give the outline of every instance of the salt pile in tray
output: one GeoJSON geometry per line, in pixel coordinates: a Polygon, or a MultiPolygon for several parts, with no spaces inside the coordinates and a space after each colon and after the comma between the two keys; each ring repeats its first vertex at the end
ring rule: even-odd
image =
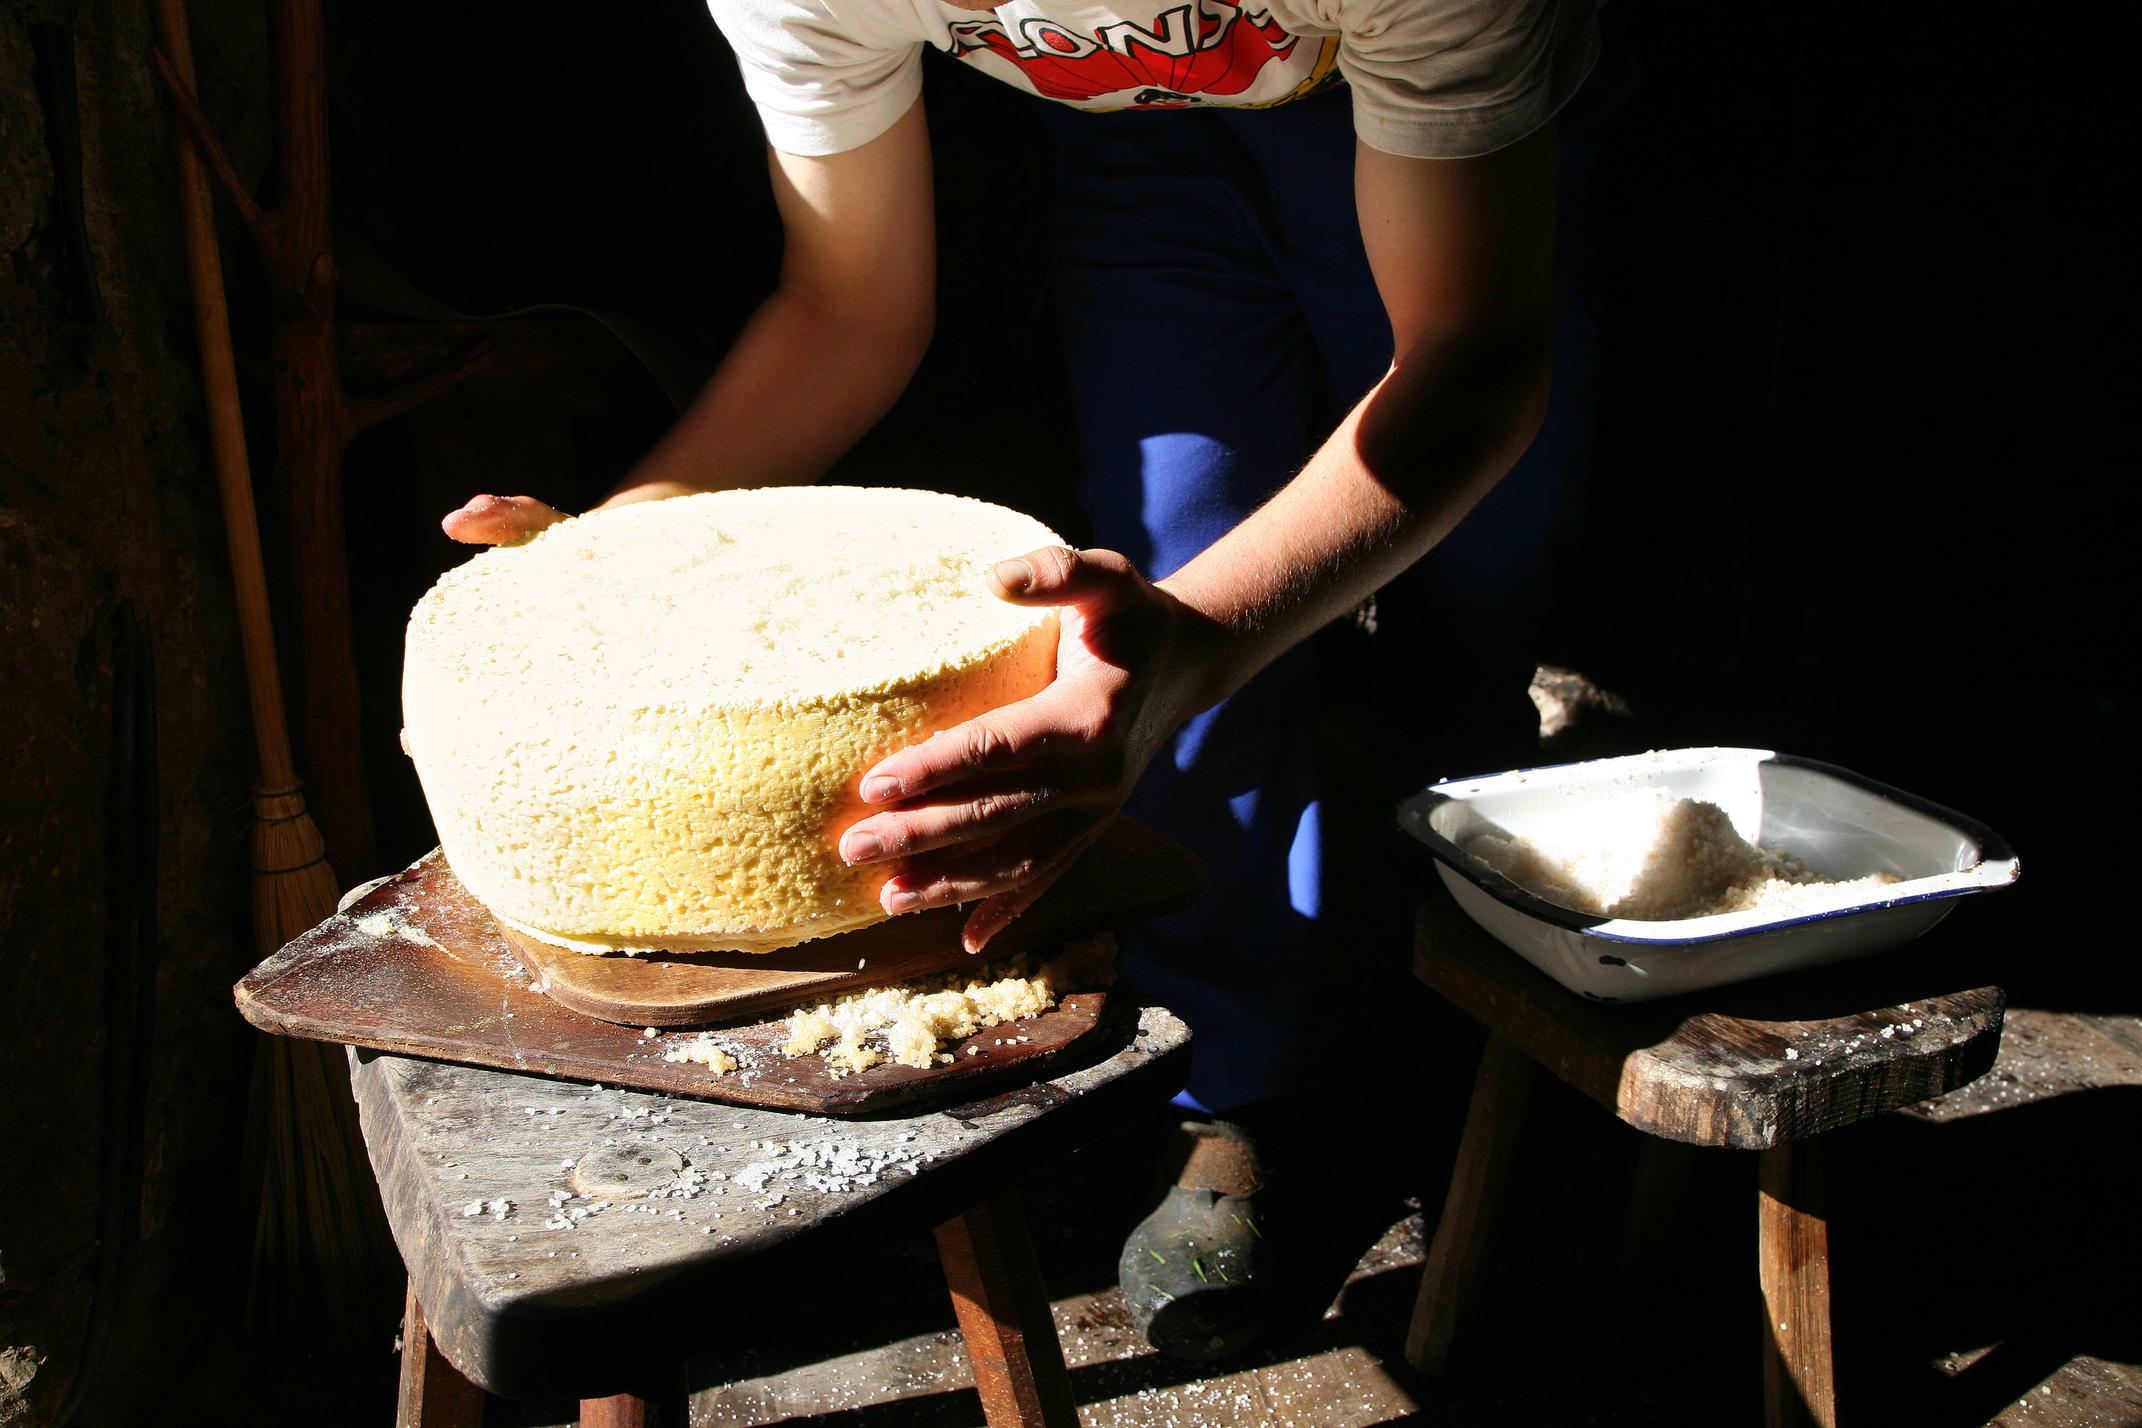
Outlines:
{"type": "Polygon", "coordinates": [[[1635,920],[1677,920],[1731,912],[1758,911],[1786,915],[1834,903],[1840,891],[1861,891],[1898,882],[1895,874],[1877,873],[1844,882],[1820,876],[1786,851],[1761,849],[1742,839],[1723,810],[1710,802],[1674,798],[1665,789],[1651,788],[1593,803],[1523,838],[1494,827],[1467,838],[1465,849],[1514,882],[1550,902],[1585,914],[1635,920]]]}

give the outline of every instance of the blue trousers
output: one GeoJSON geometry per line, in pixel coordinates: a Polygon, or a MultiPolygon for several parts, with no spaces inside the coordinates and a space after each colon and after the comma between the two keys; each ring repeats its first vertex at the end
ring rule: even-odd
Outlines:
{"type": "MultiPolygon", "coordinates": [[[[1086,113],[1040,105],[1056,140],[1057,212],[1053,293],[1082,449],[1082,498],[1098,544],[1123,552],[1154,578],[1168,575],[1235,525],[1289,478],[1390,365],[1392,334],[1359,238],[1352,184],[1354,142],[1348,94],[1342,88],[1276,109],[1086,113]]],[[[1324,827],[1317,785],[1318,658],[1312,643],[1286,654],[1237,694],[1193,720],[1145,774],[1127,810],[1200,854],[1209,888],[1196,907],[1144,925],[1125,945],[1125,972],[1194,1028],[1193,1069],[1182,1103],[1220,1113],[1285,1091],[1298,1051],[1306,979],[1320,907],[1324,827]]],[[[1389,758],[1418,762],[1420,780],[1482,770],[1465,762],[1470,747],[1505,746],[1534,727],[1526,689],[1552,546],[1570,520],[1589,451],[1593,344],[1575,289],[1582,273],[1567,263],[1570,301],[1558,302],[1557,369],[1547,428],[1520,465],[1450,538],[1378,601],[1378,657],[1391,668],[1389,758]]]]}

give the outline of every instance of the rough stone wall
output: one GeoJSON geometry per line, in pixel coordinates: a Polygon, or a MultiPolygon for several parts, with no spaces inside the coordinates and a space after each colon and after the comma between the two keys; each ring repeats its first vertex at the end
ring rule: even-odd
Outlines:
{"type": "MultiPolygon", "coordinates": [[[[0,1086],[0,1354],[0,1424],[58,1422],[125,1369],[135,1341],[121,1324],[131,1302],[162,1299],[180,1265],[198,1260],[242,1270],[238,1217],[202,1212],[234,1189],[250,1035],[232,1011],[227,987],[245,967],[243,809],[251,758],[220,517],[208,464],[163,111],[149,67],[145,5],[0,5],[0,747],[0,1086]],[[129,601],[150,624],[159,766],[157,951],[146,1129],[103,1123],[108,1057],[104,977],[111,694],[108,612],[129,601]],[[69,299],[63,217],[48,140],[64,129],[41,103],[35,34],[74,15],[86,233],[103,305],[100,321],[69,299]],[[136,1132],[144,1136],[138,1193],[140,1246],[98,1243],[100,1165],[136,1132]]],[[[196,15],[197,41],[211,105],[257,75],[257,40],[221,17],[196,15]]]]}

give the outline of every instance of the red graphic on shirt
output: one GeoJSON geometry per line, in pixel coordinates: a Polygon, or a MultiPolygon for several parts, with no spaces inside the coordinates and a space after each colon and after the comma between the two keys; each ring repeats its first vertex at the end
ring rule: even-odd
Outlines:
{"type": "Polygon", "coordinates": [[[1162,11],[1149,27],[1127,19],[1106,24],[1086,35],[1041,16],[952,22],[953,55],[964,58],[986,52],[1015,65],[1040,96],[1081,102],[1126,91],[1147,90],[1132,101],[1142,107],[1177,107],[1193,103],[1197,95],[1231,96],[1245,92],[1267,63],[1290,56],[1298,42],[1261,9],[1244,9],[1240,0],[1190,0],[1162,11]]]}

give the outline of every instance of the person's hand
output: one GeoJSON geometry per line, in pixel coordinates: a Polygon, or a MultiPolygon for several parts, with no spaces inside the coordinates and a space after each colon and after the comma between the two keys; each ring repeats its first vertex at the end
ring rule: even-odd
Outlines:
{"type": "Polygon", "coordinates": [[[537,499],[526,496],[503,497],[485,494],[477,496],[442,519],[441,528],[450,538],[465,543],[487,545],[505,545],[524,539],[567,518],[565,514],[537,499]]]}
{"type": "Polygon", "coordinates": [[[1138,573],[1123,556],[1111,551],[1046,548],[996,566],[992,576],[998,595],[1017,604],[1062,606],[1056,678],[1038,694],[982,715],[883,759],[866,773],[859,788],[863,802],[885,807],[847,828],[838,847],[849,865],[901,861],[879,892],[882,907],[895,914],[981,899],[964,926],[964,946],[973,953],[1027,908],[1098,838],[1162,743],[1199,707],[1201,653],[1212,646],[1210,621],[1138,573]]]}

